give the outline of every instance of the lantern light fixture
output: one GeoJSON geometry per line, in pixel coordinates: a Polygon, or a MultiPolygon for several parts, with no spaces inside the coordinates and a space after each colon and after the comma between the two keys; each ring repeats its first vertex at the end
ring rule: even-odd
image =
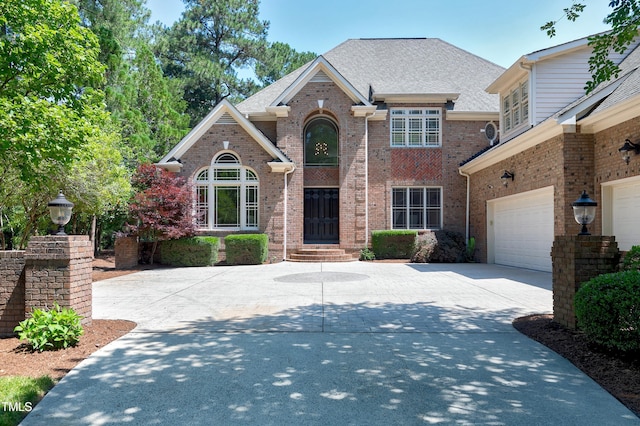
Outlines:
{"type": "Polygon", "coordinates": [[[514,179],[514,173],[508,171],[506,169],[501,177],[502,184],[506,187],[508,186],[508,184],[509,180],[513,181],[514,179]]]}
{"type": "Polygon", "coordinates": [[[633,152],[636,154],[640,154],[640,145],[632,143],[629,139],[626,139],[625,142],[622,147],[617,150],[622,154],[622,159],[626,162],[624,163],[629,164],[631,155],[630,153],[633,152]]]}
{"type": "Polygon", "coordinates": [[[61,190],[60,189],[58,196],[47,204],[50,211],[50,217],[54,224],[58,225],[58,229],[56,235],[67,235],[64,230],[64,227],[70,220],[74,204],[66,199],[61,190]]]}
{"type": "Polygon", "coordinates": [[[588,196],[586,190],[583,190],[581,195],[572,205],[575,219],[578,224],[582,225],[581,232],[577,235],[592,235],[588,232],[587,225],[592,223],[595,218],[597,203],[588,196]]]}

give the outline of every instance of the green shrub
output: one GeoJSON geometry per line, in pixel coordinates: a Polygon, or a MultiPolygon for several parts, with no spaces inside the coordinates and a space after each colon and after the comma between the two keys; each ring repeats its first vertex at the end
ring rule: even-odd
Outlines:
{"type": "Polygon", "coordinates": [[[640,271],[632,270],[617,273],[605,274],[598,276],[583,284],[575,295],[575,312],[579,327],[590,340],[607,348],[623,351],[633,351],[640,350],[640,271]]]}
{"type": "Polygon", "coordinates": [[[226,262],[231,265],[246,264],[260,264],[266,261],[268,254],[268,236],[265,234],[234,234],[225,237],[226,262]]]}
{"type": "Polygon", "coordinates": [[[175,266],[210,266],[215,264],[218,260],[218,252],[220,243],[218,237],[208,237],[200,236],[164,241],[162,242],[160,248],[160,263],[175,266]]]}
{"type": "Polygon", "coordinates": [[[359,260],[364,261],[370,261],[375,260],[376,257],[374,252],[368,248],[365,247],[365,248],[360,251],[359,260]]]}
{"type": "Polygon", "coordinates": [[[416,263],[458,263],[466,261],[467,251],[464,235],[458,232],[443,230],[437,230],[423,233],[416,239],[416,245],[411,257],[411,262],[416,263]]]}
{"type": "Polygon", "coordinates": [[[624,254],[622,269],[625,270],[640,270],[640,246],[632,246],[630,250],[624,254]]]}
{"type": "Polygon", "coordinates": [[[56,350],[71,347],[76,345],[84,331],[81,325],[81,318],[73,309],[67,308],[62,309],[56,302],[53,309],[47,311],[38,309],[33,310],[31,317],[21,322],[15,327],[14,331],[18,333],[20,340],[27,340],[34,350],[42,351],[47,350],[56,350]]]}
{"type": "Polygon", "coordinates": [[[414,251],[417,235],[417,231],[405,230],[380,230],[372,232],[372,249],[378,259],[409,259],[414,251]]]}

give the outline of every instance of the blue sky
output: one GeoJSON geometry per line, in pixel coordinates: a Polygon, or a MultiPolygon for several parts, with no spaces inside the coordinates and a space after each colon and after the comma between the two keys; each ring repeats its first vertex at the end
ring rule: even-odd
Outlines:
{"type": "MultiPolygon", "coordinates": [[[[557,36],[551,39],[538,28],[549,20],[556,20],[561,17],[563,8],[571,5],[571,0],[373,0],[262,0],[260,4],[260,19],[270,21],[269,40],[283,42],[300,51],[310,51],[321,54],[350,38],[427,37],[439,38],[504,67],[510,67],[521,55],[610,29],[601,22],[611,9],[607,6],[610,0],[582,0],[587,6],[582,16],[577,22],[560,21],[557,27],[557,36]]],[[[152,12],[151,22],[159,20],[166,25],[170,25],[179,18],[184,8],[182,0],[147,0],[147,6],[152,12]]]]}

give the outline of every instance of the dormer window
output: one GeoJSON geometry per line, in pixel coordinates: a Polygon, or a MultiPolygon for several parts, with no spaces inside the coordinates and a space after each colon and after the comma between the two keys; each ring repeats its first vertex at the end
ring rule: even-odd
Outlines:
{"type": "Polygon", "coordinates": [[[506,94],[502,97],[502,107],[503,125],[506,133],[528,123],[529,119],[529,98],[528,81],[524,80],[514,87],[506,94]]]}

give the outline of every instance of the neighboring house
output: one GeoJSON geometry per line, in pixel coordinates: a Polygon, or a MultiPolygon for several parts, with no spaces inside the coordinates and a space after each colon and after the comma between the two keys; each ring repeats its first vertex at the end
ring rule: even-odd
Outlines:
{"type": "Polygon", "coordinates": [[[581,229],[574,219],[571,205],[585,189],[598,204],[598,214],[590,229],[592,234],[614,235],[621,250],[628,250],[633,244],[640,244],[640,229],[633,220],[640,208],[640,157],[634,159],[634,151],[624,161],[619,150],[628,138],[634,144],[640,141],[640,49],[633,46],[623,55],[611,56],[614,62],[620,64],[621,72],[617,78],[600,86],[589,95],[584,94],[584,85],[589,80],[588,59],[592,53],[586,38],[522,56],[487,88],[487,92],[500,95],[500,142],[461,165],[460,172],[468,177],[470,195],[470,235],[476,236],[479,261],[551,271],[550,251],[555,235],[577,234],[581,229]],[[502,184],[501,176],[509,177],[502,184]]]}
{"type": "Polygon", "coordinates": [[[458,171],[459,164],[490,145],[481,130],[490,122],[499,122],[499,97],[484,90],[504,72],[503,68],[438,39],[358,39],[347,41],[235,106],[224,100],[157,164],[191,179],[196,197],[195,207],[200,233],[222,236],[234,232],[265,232],[269,237],[271,254],[286,257],[293,252],[309,247],[338,247],[352,253],[369,245],[371,232],[380,229],[399,229],[467,231],[467,180],[458,171]]]}

